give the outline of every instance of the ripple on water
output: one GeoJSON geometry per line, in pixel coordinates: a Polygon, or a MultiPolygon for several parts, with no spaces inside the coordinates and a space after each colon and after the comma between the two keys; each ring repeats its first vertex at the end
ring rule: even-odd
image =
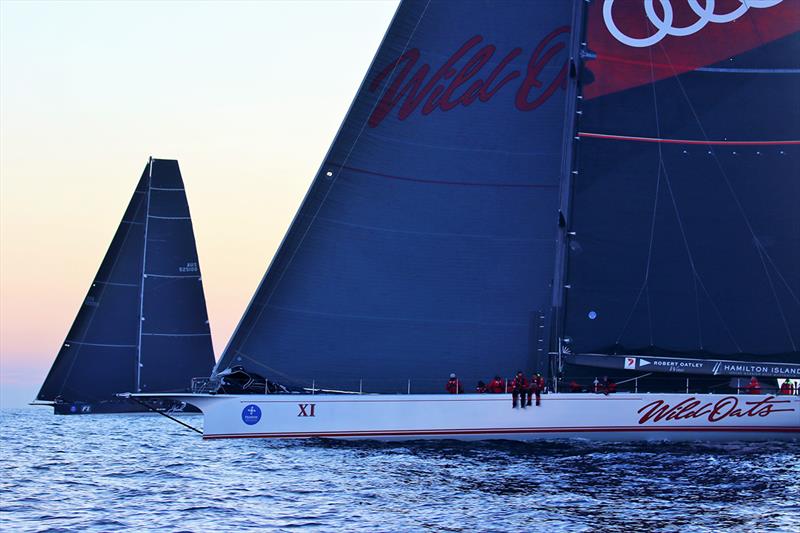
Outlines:
{"type": "Polygon", "coordinates": [[[603,529],[607,531],[744,530],[800,531],[800,443],[726,444],[606,443],[572,441],[531,443],[432,441],[400,443],[325,441],[204,441],[158,417],[56,417],[44,410],[24,409],[0,412],[0,531],[191,531],[261,529],[347,530],[351,531],[420,530],[442,531],[532,529],[571,531],[603,529]]]}

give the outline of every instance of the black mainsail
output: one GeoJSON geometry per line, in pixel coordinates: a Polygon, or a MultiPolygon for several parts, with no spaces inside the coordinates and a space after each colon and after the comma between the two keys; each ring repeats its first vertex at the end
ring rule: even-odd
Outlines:
{"type": "Polygon", "coordinates": [[[560,174],[571,3],[560,0],[485,2],[413,1],[401,3],[364,81],[287,234],[217,366],[217,372],[239,365],[287,385],[378,392],[428,392],[442,390],[442,377],[456,371],[468,382],[519,369],[529,372],[546,367],[560,174]]]}
{"type": "Polygon", "coordinates": [[[152,158],[145,168],[106,254],[50,371],[36,399],[55,403],[57,413],[61,405],[69,412],[105,412],[128,411],[134,408],[117,400],[116,394],[124,392],[163,392],[182,391],[188,388],[192,377],[206,375],[214,363],[210,332],[201,276],[191,220],[183,182],[177,161],[152,158]]]}

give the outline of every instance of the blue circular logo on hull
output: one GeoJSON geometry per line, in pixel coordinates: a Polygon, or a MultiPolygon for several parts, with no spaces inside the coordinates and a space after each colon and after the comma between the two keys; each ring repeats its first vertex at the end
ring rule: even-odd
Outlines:
{"type": "Polygon", "coordinates": [[[251,404],[245,407],[242,412],[242,419],[245,424],[249,425],[253,425],[259,422],[261,418],[261,412],[260,408],[256,405],[251,404]]]}

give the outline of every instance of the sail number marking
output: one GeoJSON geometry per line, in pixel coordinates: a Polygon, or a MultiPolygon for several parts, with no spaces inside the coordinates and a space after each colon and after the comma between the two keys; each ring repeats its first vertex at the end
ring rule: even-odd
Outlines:
{"type": "Polygon", "coordinates": [[[314,402],[309,404],[298,404],[299,410],[298,417],[315,417],[315,406],[314,402]]]}

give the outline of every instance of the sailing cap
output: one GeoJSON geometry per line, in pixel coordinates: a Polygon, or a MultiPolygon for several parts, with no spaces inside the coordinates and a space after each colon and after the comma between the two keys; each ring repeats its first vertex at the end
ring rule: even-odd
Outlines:
{"type": "Polygon", "coordinates": [[[450,378],[455,378],[456,376],[456,374],[455,373],[451,373],[450,376],[450,378]]]}

